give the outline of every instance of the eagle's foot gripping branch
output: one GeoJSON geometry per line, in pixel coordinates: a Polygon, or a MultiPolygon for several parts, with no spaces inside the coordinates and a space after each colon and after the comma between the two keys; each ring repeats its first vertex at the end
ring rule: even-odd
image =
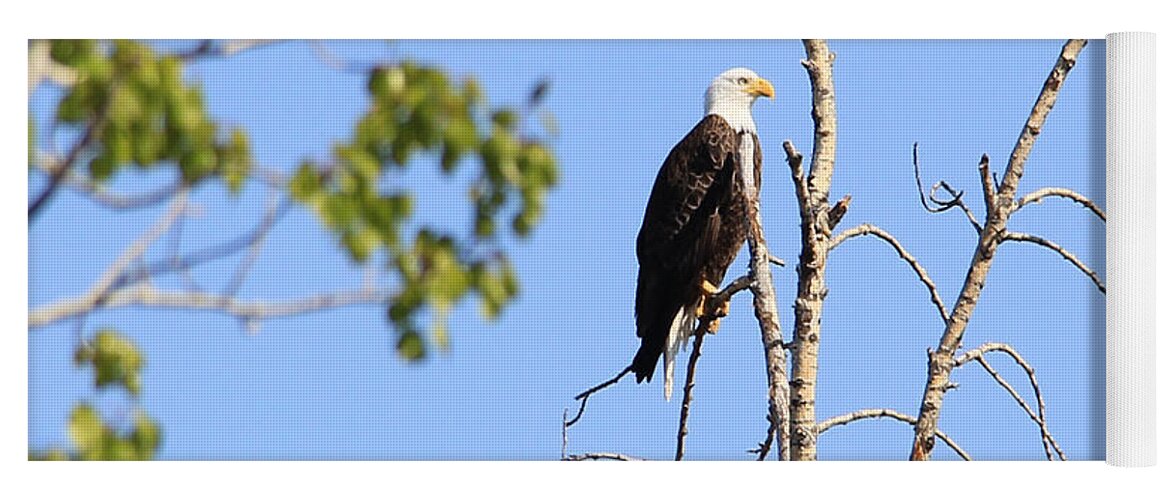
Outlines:
{"type": "Polygon", "coordinates": [[[709,281],[704,279],[701,286],[702,290],[700,298],[695,310],[696,317],[701,318],[711,318],[709,324],[708,333],[715,334],[719,328],[721,318],[726,317],[730,312],[729,300],[720,300],[714,297],[722,291],[709,281]],[[709,310],[709,306],[712,306],[711,301],[715,298],[718,302],[713,309],[709,310]]]}

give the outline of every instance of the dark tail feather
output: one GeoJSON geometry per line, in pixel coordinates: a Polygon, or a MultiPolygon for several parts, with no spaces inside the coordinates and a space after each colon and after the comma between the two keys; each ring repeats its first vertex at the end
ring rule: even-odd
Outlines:
{"type": "Polygon", "coordinates": [[[631,364],[632,371],[636,374],[636,379],[638,383],[651,380],[662,352],[665,339],[654,343],[651,338],[644,338],[641,346],[637,352],[631,364]]]}
{"type": "Polygon", "coordinates": [[[676,275],[640,265],[635,310],[636,314],[637,332],[642,342],[631,364],[638,383],[651,380],[663,352],[674,317],[686,299],[681,294],[684,288],[676,275]]]}
{"type": "Polygon", "coordinates": [[[647,312],[645,317],[640,315],[639,319],[640,335],[642,342],[631,364],[632,371],[636,374],[637,382],[649,381],[653,377],[656,367],[663,353],[673,318],[679,307],[672,304],[672,297],[667,294],[663,294],[658,297],[658,302],[654,304],[655,309],[647,312]]]}

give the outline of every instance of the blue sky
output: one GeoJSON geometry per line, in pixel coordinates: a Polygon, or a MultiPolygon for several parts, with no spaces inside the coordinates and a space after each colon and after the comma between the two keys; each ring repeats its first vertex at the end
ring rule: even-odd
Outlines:
{"type": "MultiPolygon", "coordinates": [[[[560,454],[562,409],[577,408],[572,396],[625,367],[639,344],[633,330],[634,241],[652,180],[665,154],[701,116],[703,91],[713,76],[732,66],[748,66],[775,84],[778,99],[758,102],[754,112],[764,149],[763,210],[771,250],[790,263],[797,262],[799,228],[793,189],[779,144],[788,138],[811,157],[809,88],[798,41],[407,41],[327,44],[353,62],[418,60],[478,78],[495,104],[520,104],[533,83],[545,77],[553,83],[545,105],[561,126],[553,145],[563,172],[543,220],[530,239],[509,246],[523,287],[522,295],[497,322],[484,322],[470,302],[452,312],[451,349],[414,366],[398,359],[381,307],[358,307],[265,322],[254,334],[221,314],[129,309],[92,314],[85,331],[111,325],[134,339],[147,354],[142,403],[166,431],[160,458],[555,459],[560,454]]],[[[959,213],[926,214],[919,205],[911,167],[911,145],[917,140],[926,183],[941,179],[968,193],[972,207],[982,214],[976,165],[983,152],[1001,170],[1062,41],[833,41],[840,128],[833,197],[854,196],[842,229],[868,221],[894,234],[931,274],[950,308],[961,285],[976,237],[959,213]]],[[[1104,299],[1089,280],[1055,254],[1031,245],[1003,245],[964,339],[969,348],[992,340],[1012,343],[1038,370],[1052,432],[1071,459],[1104,457],[1104,299]]],[[[829,263],[817,412],[820,419],[871,406],[916,413],[926,371],[924,349],[937,343],[943,327],[920,282],[888,246],[863,238],[835,250],[829,263]]],[[[189,67],[188,77],[203,84],[213,117],[248,130],[259,163],[290,170],[304,157],[324,158],[366,108],[364,77],[329,69],[306,43],[291,42],[189,67]]],[[[706,340],[690,423],[689,458],[745,459],[767,429],[763,356],[747,294],[736,298],[719,334],[706,340]]],[[[83,293],[133,238],[150,226],[166,207],[114,213],[64,191],[30,229],[30,308],[83,293]]],[[[1021,193],[1048,186],[1075,188],[1104,206],[1104,43],[1091,41],[1073,70],[1026,166],[1021,193]]],[[[278,299],[358,286],[362,278],[311,214],[296,208],[273,232],[240,297],[278,299]]],[[[650,386],[628,380],[592,398],[586,416],[569,431],[569,452],[610,451],[663,460],[673,455],[679,401],[663,402],[660,374],[650,386]]],[[[952,374],[961,389],[948,393],[940,426],[978,459],[1044,459],[1035,426],[986,373],[973,364],[952,374]]],[[[129,405],[116,397],[97,395],[71,361],[76,325],[66,322],[29,333],[29,446],[64,444],[68,409],[80,398],[98,401],[115,417],[129,405]]],[[[1009,227],[1056,240],[1104,276],[1104,224],[1073,203],[1053,201],[1018,212],[1009,227]]],[[[236,198],[213,186],[194,194],[205,215],[187,222],[183,244],[190,249],[243,232],[263,214],[267,193],[258,183],[236,198]]],[[[907,425],[887,420],[852,424],[821,436],[821,459],[906,459],[912,434],[907,425]]],[[[402,180],[420,188],[417,206],[422,219],[442,224],[460,221],[462,194],[423,159],[402,180]]],[[[791,332],[796,275],[792,266],[774,271],[785,336],[791,332]]],[[[215,288],[230,278],[235,260],[200,268],[195,279],[215,288]]],[[[59,93],[44,87],[29,102],[43,125],[59,93]]],[[[118,177],[116,188],[140,191],[167,178],[158,174],[118,177]]],[[[992,363],[1027,396],[1027,380],[1013,364],[994,357],[992,363]]],[[[742,257],[728,273],[733,278],[746,268],[742,257]]],[[[936,458],[956,458],[941,445],[936,458]]],[[[43,185],[32,178],[30,194],[43,185]]]]}

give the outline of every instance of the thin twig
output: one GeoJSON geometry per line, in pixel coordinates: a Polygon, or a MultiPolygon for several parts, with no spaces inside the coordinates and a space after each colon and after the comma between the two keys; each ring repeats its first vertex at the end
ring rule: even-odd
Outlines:
{"type": "MultiPolygon", "coordinates": [[[[877,409],[865,409],[834,417],[821,422],[815,427],[818,434],[823,433],[832,428],[845,425],[853,422],[865,419],[888,418],[901,421],[912,425],[916,425],[916,418],[890,409],[879,408],[877,409]]],[[[971,461],[972,457],[952,439],[937,428],[934,435],[942,440],[966,461],[971,461]]]]}
{"type": "Polygon", "coordinates": [[[942,213],[954,208],[960,208],[976,231],[980,232],[981,226],[973,213],[967,206],[962,199],[964,192],[955,190],[944,181],[940,181],[933,185],[929,194],[925,192],[921,178],[918,154],[918,142],[914,142],[913,147],[913,164],[916,183],[921,204],[925,210],[931,213],[942,213]],[[949,199],[941,199],[936,196],[936,192],[942,188],[952,197],[949,199]]]}
{"type": "Polygon", "coordinates": [[[229,40],[219,43],[213,40],[203,40],[199,45],[192,49],[174,54],[178,58],[185,61],[190,61],[201,58],[208,57],[230,57],[249,50],[280,42],[282,40],[254,39],[238,39],[234,40],[229,40]]]}
{"type": "Polygon", "coordinates": [[[983,154],[978,165],[978,170],[981,176],[982,189],[986,210],[986,214],[996,214],[998,210],[999,183],[995,178],[995,174],[990,171],[990,159],[987,154],[983,154]]]}
{"type": "Polygon", "coordinates": [[[88,304],[92,307],[102,301],[110,292],[114,291],[121,279],[123,274],[130,264],[140,258],[155,241],[169,230],[187,209],[187,190],[181,190],[172,203],[171,207],[153,227],[149,229],[127,248],[103,274],[85,297],[80,301],[88,304]]]}
{"type": "Polygon", "coordinates": [[[1017,211],[1032,203],[1040,204],[1046,197],[1060,197],[1068,199],[1080,204],[1091,211],[1104,222],[1106,221],[1106,214],[1094,202],[1084,195],[1070,189],[1053,187],[1049,187],[1040,189],[1022,197],[1017,201],[1013,209],[1013,212],[1017,211]]]}
{"type": "Polygon", "coordinates": [[[271,220],[267,217],[263,219],[255,226],[247,232],[225,242],[198,250],[183,256],[173,256],[148,264],[140,270],[126,276],[123,285],[131,285],[149,278],[173,272],[186,270],[198,265],[216,260],[232,255],[253,245],[264,237],[267,233],[291,209],[292,203],[283,203],[271,220]]]}
{"type": "Polygon", "coordinates": [[[786,154],[791,173],[799,208],[802,210],[803,218],[805,208],[809,206],[809,191],[802,164],[803,160],[803,156],[795,147],[790,140],[783,141],[783,148],[786,154]]]}
{"type": "Polygon", "coordinates": [[[830,251],[844,242],[854,237],[869,235],[875,236],[891,245],[903,260],[907,262],[918,276],[920,281],[925,285],[931,296],[931,301],[936,307],[941,316],[942,320],[946,323],[948,319],[948,310],[937,290],[936,286],[920,263],[892,236],[880,228],[869,224],[863,224],[844,231],[834,238],[830,244],[830,251]]]}
{"type": "Polygon", "coordinates": [[[623,454],[606,452],[598,452],[594,453],[590,453],[569,455],[564,458],[565,461],[590,461],[603,460],[626,461],[644,461],[644,459],[623,454]]]}
{"type": "Polygon", "coordinates": [[[692,393],[695,383],[695,376],[698,360],[701,354],[702,343],[708,328],[702,327],[694,334],[693,348],[689,358],[683,397],[681,405],[680,417],[677,438],[677,445],[674,460],[680,462],[683,458],[685,450],[685,438],[688,433],[687,422],[690,410],[690,405],[692,398],[692,393]]]}
{"type": "Polygon", "coordinates": [[[1085,264],[1075,255],[1053,242],[1044,238],[1029,234],[1016,232],[1005,232],[1002,236],[1002,240],[1025,242],[1033,243],[1050,249],[1056,252],[1063,258],[1071,263],[1083,273],[1090,278],[1097,287],[1101,293],[1105,294],[1106,290],[1105,285],[1098,276],[1096,272],[1091,269],[1085,264]]]}
{"type": "Polygon", "coordinates": [[[757,461],[764,461],[771,450],[771,444],[775,437],[776,429],[775,424],[770,421],[766,434],[766,438],[758,446],[758,448],[752,450],[748,450],[747,453],[756,454],[757,456],[757,461]]]}
{"type": "MultiPolygon", "coordinates": [[[[63,161],[58,164],[50,175],[48,185],[35,199],[28,209],[27,217],[30,222],[59,188],[63,180],[68,177],[75,164],[79,160],[81,155],[98,136],[100,127],[104,126],[106,109],[112,99],[106,99],[106,103],[97,111],[97,116],[87,125],[81,138],[71,149],[63,161]]],[[[116,89],[116,85],[111,85],[111,93],[116,89]]]]}
{"type": "MultiPolygon", "coordinates": [[[[184,186],[181,179],[155,190],[143,193],[128,194],[111,192],[99,183],[85,176],[71,171],[63,181],[65,185],[73,190],[83,194],[95,202],[109,208],[117,210],[135,209],[153,206],[166,201],[172,197],[184,186]]],[[[39,153],[36,168],[50,175],[60,170],[63,166],[51,158],[51,153],[39,153]]]]}
{"type": "Polygon", "coordinates": [[[993,378],[1014,397],[1016,401],[1039,427],[1045,451],[1050,461],[1052,457],[1049,449],[1050,445],[1056,451],[1061,460],[1067,460],[1065,455],[1048,429],[1045,414],[1045,405],[1035,371],[1014,348],[1007,344],[999,343],[987,343],[977,348],[969,351],[956,358],[956,366],[960,366],[976,359],[993,378]],[[987,363],[983,356],[991,352],[1001,352],[1011,357],[1016,363],[1028,376],[1038,405],[1036,414],[1031,410],[1020,395],[987,363]]]}
{"type": "Polygon", "coordinates": [[[235,295],[245,280],[252,266],[258,258],[267,235],[278,220],[289,208],[291,204],[291,199],[287,197],[279,203],[275,200],[275,191],[273,198],[256,232],[257,237],[250,242],[247,253],[236,270],[231,280],[222,293],[229,296],[235,295]]]}
{"type": "Polygon", "coordinates": [[[579,409],[575,417],[566,424],[567,427],[574,425],[581,417],[585,409],[588,399],[591,395],[616,383],[633,370],[632,366],[628,366],[613,377],[577,395],[574,399],[580,401],[579,409]]]}

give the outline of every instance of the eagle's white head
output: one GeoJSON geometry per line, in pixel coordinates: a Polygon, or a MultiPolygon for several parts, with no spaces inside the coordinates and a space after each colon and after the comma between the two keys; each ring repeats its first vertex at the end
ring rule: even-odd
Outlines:
{"type": "Polygon", "coordinates": [[[774,98],[774,89],[771,83],[747,68],[733,68],[722,73],[711,82],[705,94],[705,115],[716,114],[723,118],[738,132],[757,132],[751,113],[751,106],[758,97],[764,96],[774,98]]]}

